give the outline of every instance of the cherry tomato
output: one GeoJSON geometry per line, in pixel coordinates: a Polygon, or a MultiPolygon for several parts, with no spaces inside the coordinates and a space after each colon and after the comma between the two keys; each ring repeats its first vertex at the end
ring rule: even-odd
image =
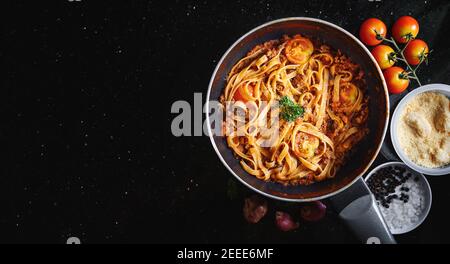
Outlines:
{"type": "Polygon", "coordinates": [[[296,138],[296,142],[298,147],[295,151],[298,156],[305,158],[309,158],[313,157],[316,151],[320,144],[320,142],[318,138],[314,136],[301,132],[299,132],[296,138]]]}
{"type": "Polygon", "coordinates": [[[293,39],[289,40],[286,46],[285,53],[289,61],[295,64],[302,64],[306,62],[310,57],[313,52],[314,48],[312,43],[309,39],[302,37],[299,35],[295,35],[293,39]]]}
{"type": "Polygon", "coordinates": [[[341,102],[345,105],[351,105],[355,103],[358,97],[358,92],[359,94],[358,88],[354,85],[350,83],[347,84],[342,86],[340,92],[340,102],[341,102]]]}
{"type": "Polygon", "coordinates": [[[392,28],[392,35],[397,42],[400,43],[407,43],[410,38],[414,38],[418,35],[419,31],[419,25],[417,21],[417,20],[410,16],[402,16],[395,22],[392,28]]]}
{"type": "Polygon", "coordinates": [[[400,67],[395,66],[385,70],[383,73],[385,79],[390,93],[397,94],[402,92],[408,87],[409,83],[409,79],[404,78],[403,79],[401,75],[404,73],[404,69],[400,67]]]}
{"type": "Polygon", "coordinates": [[[382,70],[392,67],[395,63],[396,62],[392,59],[395,55],[395,54],[394,50],[389,46],[385,45],[377,45],[371,52],[378,64],[382,70]]]}
{"type": "Polygon", "coordinates": [[[366,20],[365,20],[361,26],[360,29],[359,34],[361,41],[367,45],[372,46],[378,45],[383,41],[378,39],[377,38],[377,33],[384,37],[386,36],[386,30],[387,32],[386,26],[381,20],[374,18],[370,18],[366,20]]]}
{"type": "Polygon", "coordinates": [[[254,89],[253,85],[249,84],[247,85],[243,85],[239,86],[235,93],[233,97],[235,101],[241,101],[245,103],[252,100],[254,89]]]}
{"type": "Polygon", "coordinates": [[[405,57],[409,64],[414,65],[418,65],[421,61],[422,56],[425,59],[428,54],[429,50],[428,45],[423,41],[419,39],[415,39],[410,42],[406,48],[404,52],[405,57]]]}

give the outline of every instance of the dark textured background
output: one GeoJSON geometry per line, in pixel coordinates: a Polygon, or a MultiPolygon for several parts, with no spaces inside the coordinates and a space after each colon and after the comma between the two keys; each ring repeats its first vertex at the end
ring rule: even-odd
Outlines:
{"type": "MultiPolygon", "coordinates": [[[[434,51],[429,66],[419,71],[424,83],[450,83],[450,21],[448,1],[325,1],[245,1],[216,3],[212,1],[164,1],[164,6],[152,1],[84,1],[78,2],[17,1],[2,5],[0,55],[3,67],[1,77],[0,112],[3,119],[0,128],[3,162],[0,168],[0,242],[43,242],[64,243],[69,236],[77,236],[85,243],[114,242],[274,242],[290,243],[355,242],[354,238],[331,211],[323,222],[303,225],[294,233],[279,233],[273,225],[274,209],[284,209],[298,216],[298,205],[270,202],[270,212],[259,225],[245,224],[241,214],[243,200],[250,192],[236,184],[216,156],[207,137],[174,138],[170,132],[170,124],[175,115],[170,113],[171,104],[177,100],[193,101],[193,92],[206,93],[210,76],[217,62],[228,47],[240,36],[259,24],[278,18],[293,16],[310,16],[333,22],[355,34],[364,18],[380,17],[389,27],[400,15],[413,15],[421,24],[420,38],[425,39],[434,51]]],[[[398,238],[400,242],[450,242],[450,227],[448,223],[449,177],[429,178],[433,189],[434,203],[429,217],[419,229],[398,238]]]]}

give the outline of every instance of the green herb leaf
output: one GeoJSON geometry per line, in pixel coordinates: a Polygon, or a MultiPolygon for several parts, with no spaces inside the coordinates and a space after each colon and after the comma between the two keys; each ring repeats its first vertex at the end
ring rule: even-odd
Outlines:
{"type": "Polygon", "coordinates": [[[284,96],[280,99],[279,104],[281,108],[280,114],[281,118],[289,122],[293,122],[294,121],[300,117],[302,117],[304,113],[304,109],[299,105],[294,103],[288,96],[284,96]]]}

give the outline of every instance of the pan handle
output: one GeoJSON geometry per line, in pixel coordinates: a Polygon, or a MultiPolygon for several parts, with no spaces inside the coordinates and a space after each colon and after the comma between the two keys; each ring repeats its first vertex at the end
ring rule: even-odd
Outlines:
{"type": "Polygon", "coordinates": [[[396,242],[389,230],[380,212],[373,195],[364,181],[361,176],[358,181],[353,184],[346,190],[341,193],[330,198],[331,202],[337,210],[341,219],[345,222],[354,233],[363,243],[374,244],[396,244],[396,242]]]}

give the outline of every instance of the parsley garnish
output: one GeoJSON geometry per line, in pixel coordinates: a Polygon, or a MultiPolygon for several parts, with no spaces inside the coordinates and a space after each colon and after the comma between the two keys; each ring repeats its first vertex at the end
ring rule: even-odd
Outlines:
{"type": "Polygon", "coordinates": [[[280,99],[279,104],[281,109],[280,114],[281,118],[289,122],[293,122],[294,121],[298,118],[303,116],[304,112],[304,108],[297,104],[295,104],[288,96],[284,96],[280,99]]]}

